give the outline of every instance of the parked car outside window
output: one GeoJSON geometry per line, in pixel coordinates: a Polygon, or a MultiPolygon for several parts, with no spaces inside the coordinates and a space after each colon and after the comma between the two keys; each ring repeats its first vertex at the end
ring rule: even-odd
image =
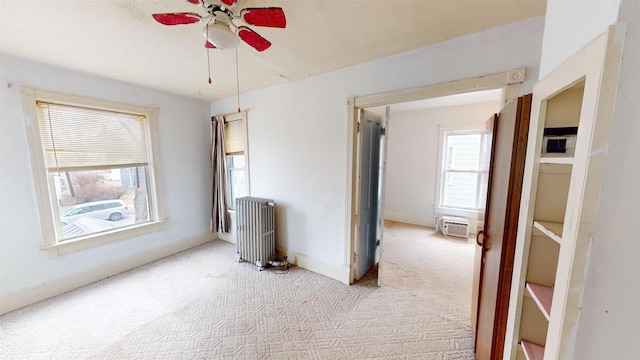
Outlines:
{"type": "Polygon", "coordinates": [[[91,202],[75,205],[67,209],[60,214],[61,225],[65,226],[72,223],[82,217],[89,217],[108,220],[111,221],[118,221],[129,215],[128,208],[126,204],[119,200],[108,200],[104,201],[91,202]]]}

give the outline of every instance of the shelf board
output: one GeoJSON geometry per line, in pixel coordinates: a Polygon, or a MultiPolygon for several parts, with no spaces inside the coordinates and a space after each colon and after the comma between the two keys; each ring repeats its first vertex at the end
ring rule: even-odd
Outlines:
{"type": "Polygon", "coordinates": [[[528,291],[532,297],[547,320],[549,320],[553,294],[553,289],[554,288],[533,283],[527,282],[525,286],[528,291]]]}
{"type": "Polygon", "coordinates": [[[527,360],[542,360],[544,355],[544,347],[524,340],[521,340],[521,345],[523,349],[525,356],[527,360]]]}
{"type": "Polygon", "coordinates": [[[566,164],[571,165],[575,162],[573,157],[552,157],[546,156],[548,157],[541,157],[540,159],[540,163],[553,164],[566,164]]]}
{"type": "Polygon", "coordinates": [[[535,229],[539,230],[541,232],[558,243],[561,243],[562,239],[563,228],[563,224],[559,223],[539,221],[534,221],[533,225],[535,229]]]}

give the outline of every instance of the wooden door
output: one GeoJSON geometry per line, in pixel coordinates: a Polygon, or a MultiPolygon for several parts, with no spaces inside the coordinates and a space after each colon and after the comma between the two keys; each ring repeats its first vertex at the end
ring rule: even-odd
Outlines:
{"type": "MultiPolygon", "coordinates": [[[[495,133],[499,115],[495,113],[485,122],[486,137],[483,143],[480,168],[483,173],[480,179],[481,183],[480,188],[488,189],[486,195],[488,197],[490,188],[489,179],[491,173],[489,168],[491,163],[491,158],[494,153],[494,147],[495,143],[493,140],[495,133]]],[[[482,270],[482,263],[484,260],[484,250],[482,245],[479,241],[479,237],[484,231],[484,227],[476,238],[477,245],[474,254],[474,271],[473,278],[471,319],[472,325],[472,338],[475,345],[477,336],[477,327],[479,300],[480,282],[482,270]]],[[[478,219],[482,218],[482,222],[478,226],[484,223],[485,212],[478,213],[478,219]]],[[[487,200],[485,197],[485,206],[487,200]]]]}
{"type": "Polygon", "coordinates": [[[478,236],[478,243],[482,248],[481,266],[479,280],[479,294],[476,329],[475,351],[478,360],[492,359],[502,359],[505,336],[515,249],[515,244],[523,178],[531,102],[531,95],[527,95],[511,102],[501,110],[497,120],[493,127],[493,138],[491,164],[489,171],[489,182],[483,231],[478,236]]]}
{"type": "Polygon", "coordinates": [[[380,149],[382,137],[382,116],[366,110],[361,110],[360,119],[361,133],[360,188],[360,228],[358,242],[356,280],[361,278],[370,269],[375,265],[375,258],[378,242],[379,197],[380,157],[380,149]]]}
{"type": "Polygon", "coordinates": [[[381,143],[381,156],[379,180],[378,220],[378,234],[379,241],[377,249],[377,257],[376,261],[378,266],[378,278],[377,285],[381,287],[381,268],[382,248],[384,240],[384,205],[386,190],[386,172],[388,153],[388,142],[390,114],[390,106],[385,107],[385,113],[384,126],[382,130],[381,143]]]}

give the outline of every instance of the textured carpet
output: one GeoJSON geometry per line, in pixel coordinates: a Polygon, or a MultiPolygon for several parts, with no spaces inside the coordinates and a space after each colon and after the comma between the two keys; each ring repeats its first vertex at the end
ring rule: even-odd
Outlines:
{"type": "Polygon", "coordinates": [[[270,271],[258,272],[251,264],[234,262],[234,245],[221,241],[215,241],[13,312],[0,317],[0,359],[356,359],[474,359],[469,318],[473,259],[473,243],[436,236],[432,229],[396,223],[387,223],[381,273],[382,287],[369,286],[373,281],[367,278],[352,287],[294,266],[286,275],[270,271]]]}

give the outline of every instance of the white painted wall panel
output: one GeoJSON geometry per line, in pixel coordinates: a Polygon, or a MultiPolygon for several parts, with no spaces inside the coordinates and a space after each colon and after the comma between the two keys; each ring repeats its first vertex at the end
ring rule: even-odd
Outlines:
{"type": "Polygon", "coordinates": [[[206,102],[200,101],[56,67],[3,55],[0,55],[0,94],[1,123],[0,138],[0,296],[31,288],[76,274],[206,232],[209,228],[209,108],[206,102]],[[42,243],[25,129],[20,104],[19,85],[57,92],[158,108],[158,140],[167,224],[164,230],[51,259],[41,249],[42,243]]]}
{"type": "MultiPolygon", "coordinates": [[[[373,94],[502,72],[515,68],[527,67],[527,76],[523,91],[530,92],[537,77],[543,24],[543,18],[529,21],[460,38],[445,43],[326,74],[250,92],[241,95],[241,107],[248,110],[248,125],[252,195],[273,198],[282,206],[278,211],[278,242],[280,246],[333,266],[347,265],[345,229],[346,209],[347,168],[347,112],[346,102],[349,97],[373,94]]],[[[232,113],[237,108],[235,96],[211,103],[211,114],[232,113]]]]}
{"type": "Polygon", "coordinates": [[[620,0],[548,0],[543,41],[544,46],[541,59],[540,78],[546,76],[549,72],[600,34],[610,25],[617,21],[620,0]]]}

